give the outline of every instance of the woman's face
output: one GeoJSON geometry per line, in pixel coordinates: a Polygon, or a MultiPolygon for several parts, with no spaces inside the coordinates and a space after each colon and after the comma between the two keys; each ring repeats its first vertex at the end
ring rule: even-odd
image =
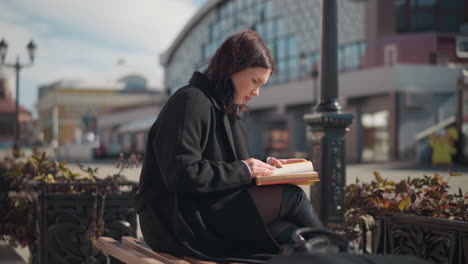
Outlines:
{"type": "Polygon", "coordinates": [[[269,78],[271,71],[270,69],[259,67],[249,67],[241,71],[236,73],[231,76],[231,78],[234,88],[235,95],[234,102],[239,105],[247,102],[254,96],[260,96],[260,87],[266,84],[269,78]]]}

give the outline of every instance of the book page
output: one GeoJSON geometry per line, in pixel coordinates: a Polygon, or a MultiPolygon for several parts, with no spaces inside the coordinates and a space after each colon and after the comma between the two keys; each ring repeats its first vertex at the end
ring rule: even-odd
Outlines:
{"type": "Polygon", "coordinates": [[[286,175],[291,174],[308,172],[312,172],[313,170],[313,166],[311,162],[309,161],[303,161],[305,162],[301,162],[289,164],[283,164],[283,168],[278,168],[274,171],[272,176],[286,175]]]}

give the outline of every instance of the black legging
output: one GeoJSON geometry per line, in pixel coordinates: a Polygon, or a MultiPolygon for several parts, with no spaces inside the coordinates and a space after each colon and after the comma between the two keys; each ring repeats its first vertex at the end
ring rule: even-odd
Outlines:
{"type": "Polygon", "coordinates": [[[253,186],[247,190],[252,198],[263,221],[279,244],[287,243],[292,233],[298,228],[305,227],[323,227],[319,219],[305,193],[299,186],[286,184],[285,185],[253,186]]]}

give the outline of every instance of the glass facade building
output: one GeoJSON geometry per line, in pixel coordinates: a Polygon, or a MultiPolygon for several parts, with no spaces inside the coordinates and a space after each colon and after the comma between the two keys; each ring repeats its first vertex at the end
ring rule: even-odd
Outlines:
{"type": "MultiPolygon", "coordinates": [[[[274,11],[274,1],[270,0],[258,2],[254,1],[235,0],[224,3],[215,11],[216,15],[215,19],[209,26],[209,38],[202,46],[202,59],[208,61],[209,59],[227,36],[226,32],[238,31],[247,28],[253,29],[259,33],[266,42],[272,53],[276,64],[276,71],[269,81],[270,85],[285,83],[306,77],[312,71],[314,67],[318,67],[319,59],[319,49],[299,52],[297,32],[289,32],[287,29],[286,19],[279,13],[274,11]]],[[[361,64],[361,59],[364,54],[365,48],[364,42],[358,40],[355,42],[347,43],[340,45],[339,52],[339,66],[341,70],[349,70],[358,69],[361,64]]]]}
{"type": "MultiPolygon", "coordinates": [[[[453,114],[455,80],[459,70],[447,67],[448,63],[467,63],[455,56],[455,41],[467,21],[468,9],[464,0],[337,0],[339,91],[339,101],[344,111],[356,115],[346,139],[347,159],[352,162],[393,160],[415,156],[417,145],[414,135],[453,114]],[[428,100],[415,100],[415,98],[427,98],[421,95],[427,95],[428,100]]],[[[244,29],[253,29],[263,37],[272,52],[277,69],[259,95],[251,101],[245,119],[248,131],[252,157],[264,157],[269,155],[279,157],[309,157],[307,141],[310,135],[302,116],[312,111],[319,97],[320,85],[321,5],[323,0],[212,0],[207,2],[192,18],[169,48],[160,57],[164,69],[164,84],[169,94],[186,85],[194,70],[203,70],[212,55],[227,36],[244,29]]]]}
{"type": "MultiPolygon", "coordinates": [[[[269,154],[277,156],[305,156],[308,151],[306,141],[306,126],[302,118],[303,114],[310,111],[318,95],[318,84],[316,76],[320,64],[321,8],[322,0],[231,0],[227,1],[209,1],[203,6],[182,31],[169,49],[161,57],[161,62],[165,69],[165,86],[170,95],[187,83],[194,70],[203,70],[210,58],[225,39],[233,33],[246,29],[252,29],[258,32],[266,42],[272,53],[277,68],[266,86],[262,88],[262,95],[249,103],[249,111],[245,119],[248,128],[252,155],[259,157],[269,154]]],[[[365,50],[364,31],[364,4],[347,0],[338,0],[339,30],[338,35],[339,43],[338,56],[340,72],[350,72],[358,70],[362,67],[365,50]]]]}
{"type": "MultiPolygon", "coordinates": [[[[165,82],[167,88],[171,94],[186,82],[191,71],[203,69],[217,48],[229,35],[244,29],[252,29],[258,32],[266,42],[272,53],[276,64],[276,72],[270,79],[269,86],[287,83],[309,77],[313,70],[318,70],[320,55],[320,18],[321,0],[297,0],[293,1],[273,0],[231,0],[229,1],[212,1],[208,3],[209,10],[202,9],[203,15],[183,32],[184,36],[178,36],[183,41],[177,42],[162,57],[163,63],[166,67],[165,82]],[[180,63],[187,63],[187,60],[192,60],[191,67],[176,66],[180,63]],[[191,56],[179,60],[177,56],[183,53],[191,56]],[[191,52],[184,52],[186,42],[193,46],[185,48],[191,52]]],[[[341,24],[339,52],[339,66],[342,71],[356,70],[360,68],[365,50],[365,45],[363,39],[363,5],[345,0],[339,3],[339,13],[343,19],[341,24]]]]}

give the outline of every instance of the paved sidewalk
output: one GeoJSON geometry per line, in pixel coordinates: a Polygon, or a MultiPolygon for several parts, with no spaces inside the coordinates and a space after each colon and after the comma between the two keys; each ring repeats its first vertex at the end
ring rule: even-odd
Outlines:
{"type": "MultiPolygon", "coordinates": [[[[407,178],[422,177],[425,175],[433,175],[437,173],[444,177],[448,181],[452,191],[457,192],[460,186],[464,192],[468,192],[468,166],[440,167],[436,167],[416,165],[414,163],[402,162],[389,162],[387,163],[357,164],[348,164],[346,171],[346,184],[354,183],[358,179],[361,181],[368,182],[374,179],[374,171],[379,172],[383,177],[395,181],[399,181],[407,178]],[[464,176],[454,176],[449,178],[449,171],[455,172],[459,172],[464,176]]],[[[118,170],[113,162],[109,161],[101,162],[85,163],[85,165],[95,168],[99,168],[98,173],[98,177],[103,177],[117,173],[118,170]]],[[[141,168],[124,169],[123,173],[130,181],[138,181],[141,169],[141,168]]],[[[74,164],[76,170],[80,170],[74,164]]]]}
{"type": "Polygon", "coordinates": [[[449,184],[451,192],[458,192],[458,187],[460,187],[464,193],[468,191],[468,166],[454,166],[450,167],[446,166],[438,167],[415,165],[414,163],[394,162],[389,163],[375,164],[351,164],[347,165],[346,176],[346,183],[348,184],[355,183],[357,178],[361,181],[368,182],[375,178],[373,172],[376,171],[380,173],[382,177],[390,179],[394,181],[399,181],[408,178],[423,177],[424,175],[431,176],[438,172],[449,184]],[[449,176],[449,172],[458,172],[462,174],[462,176],[449,176]]]}

